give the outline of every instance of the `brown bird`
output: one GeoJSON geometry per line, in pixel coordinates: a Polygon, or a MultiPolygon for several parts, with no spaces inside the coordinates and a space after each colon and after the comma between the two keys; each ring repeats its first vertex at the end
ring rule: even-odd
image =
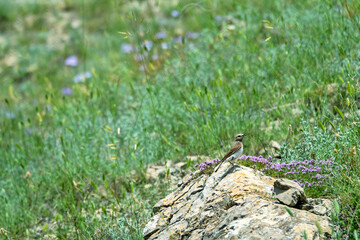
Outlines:
{"type": "Polygon", "coordinates": [[[240,156],[243,152],[243,144],[242,142],[243,138],[247,135],[243,134],[237,134],[235,137],[235,141],[234,145],[230,150],[223,158],[221,161],[221,162],[217,167],[214,172],[215,172],[220,168],[221,164],[225,162],[226,161],[231,161],[235,159],[240,156]]]}

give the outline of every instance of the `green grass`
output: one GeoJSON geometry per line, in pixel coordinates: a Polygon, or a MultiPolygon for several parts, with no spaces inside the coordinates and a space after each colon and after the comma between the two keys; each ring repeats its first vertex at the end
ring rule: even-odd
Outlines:
{"type": "MultiPolygon", "coordinates": [[[[1,238],[33,238],[54,235],[61,239],[74,238],[95,238],[141,239],[142,228],[151,215],[151,207],[171,190],[166,181],[159,181],[150,188],[144,186],[149,183],[144,174],[147,165],[171,160],[182,161],[189,153],[219,157],[237,132],[245,132],[250,136],[245,142],[245,155],[255,155],[272,140],[289,143],[295,157],[301,153],[296,148],[304,138],[302,119],[321,127],[318,121],[326,128],[323,138],[330,139],[337,131],[350,139],[339,143],[340,155],[333,155],[333,149],[324,148],[321,157],[335,156],[339,163],[347,166],[344,157],[352,157],[353,166],[344,179],[345,169],[334,178],[328,195],[342,196],[339,222],[343,233],[348,235],[359,229],[358,193],[354,190],[359,186],[358,163],[358,143],[352,140],[359,138],[358,125],[349,125],[360,120],[356,113],[359,102],[359,17],[360,5],[355,1],[348,1],[349,13],[345,4],[335,1],[305,1],[299,2],[279,1],[205,1],[195,4],[189,1],[173,2],[161,1],[152,6],[150,2],[102,1],[69,1],[54,3],[46,1],[31,1],[27,3],[1,2],[0,13],[2,34],[0,40],[0,70],[2,85],[0,92],[1,130],[0,227],[6,231],[1,238]],[[152,40],[154,45],[144,62],[134,61],[134,55],[121,53],[121,42],[134,43],[145,54],[140,45],[145,40],[152,40]],[[190,32],[202,32],[197,40],[186,39],[184,43],[173,43],[164,51],[154,36],[157,31],[167,31],[165,42],[170,43],[172,38],[190,32]],[[92,71],[92,77],[83,83],[74,83],[72,79],[76,73],[92,71]],[[71,55],[79,56],[79,67],[65,67],[64,59],[71,55]],[[68,96],[60,94],[63,87],[72,87],[73,93],[68,96]],[[220,16],[230,16],[226,22],[218,23],[213,18],[220,16]],[[175,9],[181,12],[179,18],[172,18],[170,12],[175,9]],[[279,128],[267,128],[274,121],[279,121],[279,128]],[[349,147],[355,147],[357,154],[347,151],[349,147]],[[289,139],[288,124],[294,129],[289,139]],[[146,65],[147,71],[139,71],[140,65],[146,65]],[[150,60],[156,54],[160,56],[160,60],[150,60]],[[346,116],[343,120],[335,106],[346,116]],[[299,114],[291,114],[295,108],[299,114]],[[333,130],[329,121],[336,126],[333,130]]],[[[307,127],[310,136],[313,126],[307,127]]]]}

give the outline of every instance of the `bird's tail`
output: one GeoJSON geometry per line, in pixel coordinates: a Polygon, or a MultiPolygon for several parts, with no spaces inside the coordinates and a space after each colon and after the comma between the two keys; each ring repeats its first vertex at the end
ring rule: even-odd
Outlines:
{"type": "Polygon", "coordinates": [[[224,161],[223,159],[218,166],[217,165],[214,171],[214,172],[218,172],[217,171],[220,167],[224,161]]]}

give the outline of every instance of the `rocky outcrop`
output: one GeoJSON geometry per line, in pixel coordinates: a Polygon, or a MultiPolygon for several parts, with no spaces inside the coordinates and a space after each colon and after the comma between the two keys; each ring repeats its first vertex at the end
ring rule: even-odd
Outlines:
{"type": "Polygon", "coordinates": [[[286,205],[293,207],[297,205],[299,203],[306,202],[306,198],[304,190],[300,187],[300,185],[295,182],[288,179],[277,179],[274,183],[274,190],[276,197],[277,200],[286,205]]]}
{"type": "Polygon", "coordinates": [[[218,171],[209,175],[201,175],[196,179],[189,181],[183,180],[178,189],[157,203],[153,209],[154,215],[147,224],[143,231],[144,238],[150,240],[155,239],[159,240],[176,239],[282,239],[304,239],[304,231],[309,239],[326,239],[331,233],[330,219],[326,216],[316,215],[317,211],[309,212],[308,209],[319,209],[318,205],[309,203],[306,199],[302,189],[297,185],[291,186],[294,182],[286,180],[278,180],[274,189],[276,179],[264,175],[260,172],[250,168],[236,165],[231,167],[230,163],[225,163],[218,171]],[[294,208],[301,206],[305,210],[294,208]]]}

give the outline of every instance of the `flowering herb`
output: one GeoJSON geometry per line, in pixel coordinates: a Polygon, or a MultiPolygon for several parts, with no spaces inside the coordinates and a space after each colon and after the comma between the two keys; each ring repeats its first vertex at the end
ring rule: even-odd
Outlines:
{"type": "MultiPolygon", "coordinates": [[[[243,155],[237,159],[242,165],[254,168],[269,175],[275,175],[279,177],[284,177],[292,180],[298,183],[302,187],[307,188],[314,187],[318,187],[322,186],[329,177],[334,169],[339,169],[339,166],[334,162],[334,158],[330,158],[330,160],[326,160],[316,161],[314,159],[310,160],[298,161],[294,161],[283,163],[274,162],[272,157],[265,158],[261,156],[251,156],[243,155]]],[[[211,173],[213,168],[221,161],[217,158],[212,160],[208,160],[203,163],[197,164],[194,166],[200,169],[196,172],[200,174],[205,173],[211,173]]],[[[194,173],[190,173],[189,181],[192,177],[194,173]]]]}
{"type": "Polygon", "coordinates": [[[69,56],[69,57],[65,59],[65,65],[67,66],[76,67],[78,64],[78,58],[75,56],[69,56]]]}
{"type": "Polygon", "coordinates": [[[72,89],[67,87],[68,88],[63,88],[61,89],[61,93],[64,95],[71,95],[72,93],[72,89]]]}
{"type": "MultiPolygon", "coordinates": [[[[213,168],[220,162],[220,159],[217,158],[212,160],[206,160],[205,162],[198,164],[194,164],[196,165],[194,166],[199,168],[198,174],[207,173],[211,173],[213,168]]],[[[187,180],[188,181],[190,181],[192,179],[193,175],[198,175],[194,172],[192,172],[191,171],[190,176],[187,180]]]]}
{"type": "Polygon", "coordinates": [[[166,38],[166,33],[164,32],[159,32],[155,34],[155,37],[158,39],[162,39],[166,38]]]}
{"type": "Polygon", "coordinates": [[[121,48],[122,52],[125,53],[131,53],[133,50],[133,46],[130,44],[126,43],[122,43],[121,48]]]}
{"type": "Polygon", "coordinates": [[[324,182],[329,176],[332,172],[333,168],[339,168],[335,162],[334,163],[334,158],[330,158],[330,160],[326,160],[316,161],[314,159],[310,160],[285,162],[283,163],[274,162],[272,157],[265,158],[261,156],[251,156],[243,155],[238,159],[243,165],[252,166],[252,167],[270,175],[274,175],[275,174],[279,177],[284,177],[292,180],[298,183],[302,187],[317,187],[322,186],[324,182]]]}
{"type": "Polygon", "coordinates": [[[179,11],[175,10],[174,9],[171,13],[171,15],[174,19],[175,18],[179,17],[180,13],[179,11]]]}

